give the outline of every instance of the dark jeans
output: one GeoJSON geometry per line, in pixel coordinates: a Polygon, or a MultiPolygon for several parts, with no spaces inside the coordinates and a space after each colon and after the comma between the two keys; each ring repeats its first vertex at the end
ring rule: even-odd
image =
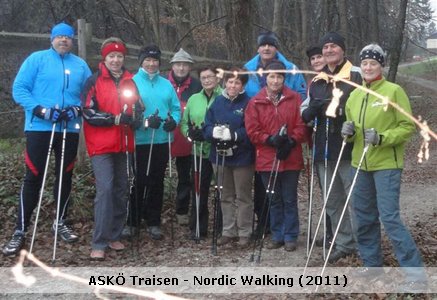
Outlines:
{"type": "Polygon", "coordinates": [[[254,179],[254,210],[257,220],[256,229],[254,228],[256,234],[260,233],[260,228],[264,228],[265,220],[268,222],[265,226],[266,230],[269,231],[270,225],[270,219],[269,215],[266,216],[267,207],[266,194],[266,189],[262,180],[262,178],[259,172],[255,172],[254,179]],[[264,216],[263,214],[264,211],[264,216]]]}
{"type": "Polygon", "coordinates": [[[176,214],[184,215],[188,214],[190,201],[190,197],[192,189],[191,173],[192,156],[176,157],[175,161],[178,175],[178,180],[176,200],[176,214]]]}
{"type": "MultiPolygon", "coordinates": [[[[15,230],[27,231],[32,213],[38,203],[50,142],[51,132],[26,132],[26,149],[25,153],[26,173],[20,195],[20,199],[17,222],[15,230]]],[[[67,214],[71,189],[73,168],[76,157],[79,138],[79,134],[75,133],[67,133],[65,142],[65,146],[61,192],[59,212],[59,219],[65,219],[67,214]]],[[[53,190],[53,197],[57,202],[61,159],[63,138],[62,132],[56,132],[54,136],[52,147],[52,151],[55,155],[55,182],[53,190]]]]}
{"type": "MultiPolygon", "coordinates": [[[[199,204],[199,228],[200,236],[206,237],[208,232],[208,220],[209,216],[208,203],[208,198],[209,192],[213,171],[212,165],[208,158],[202,158],[202,166],[199,190],[200,191],[199,204]]],[[[196,231],[196,224],[197,220],[196,211],[196,192],[193,184],[193,193],[191,210],[190,223],[190,229],[194,234],[196,231]]],[[[194,161],[193,164],[193,183],[196,175],[194,171],[194,161]]],[[[197,165],[199,169],[200,158],[197,156],[197,165]]]]}
{"type": "MultiPolygon", "coordinates": [[[[274,196],[269,199],[271,201],[270,214],[270,228],[272,235],[272,240],[278,242],[286,242],[297,241],[299,230],[298,205],[297,204],[297,188],[300,171],[282,171],[284,172],[279,172],[277,177],[274,196]]],[[[270,172],[260,172],[265,186],[267,186],[269,178],[270,172]]]]}
{"type": "Polygon", "coordinates": [[[164,182],[165,171],[167,166],[169,152],[167,143],[163,144],[153,144],[151,159],[150,164],[149,176],[147,176],[147,167],[150,148],[150,145],[136,145],[136,179],[134,192],[131,195],[129,214],[127,225],[131,226],[138,226],[140,222],[141,218],[146,220],[148,226],[159,226],[161,222],[161,213],[163,204],[164,182]],[[135,194],[137,198],[135,200],[135,194]]]}

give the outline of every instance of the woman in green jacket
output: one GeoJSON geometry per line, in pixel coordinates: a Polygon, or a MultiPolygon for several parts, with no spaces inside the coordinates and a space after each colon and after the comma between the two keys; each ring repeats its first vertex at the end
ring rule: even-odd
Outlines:
{"type": "MultiPolygon", "coordinates": [[[[212,164],[209,159],[210,143],[205,141],[203,136],[202,129],[206,112],[217,96],[221,94],[222,90],[219,84],[219,80],[217,76],[217,71],[212,67],[205,67],[199,70],[199,77],[203,88],[200,92],[195,94],[190,97],[185,108],[181,122],[181,132],[191,140],[195,145],[193,149],[193,154],[196,158],[197,166],[200,166],[200,152],[202,149],[202,168],[200,176],[200,180],[199,189],[200,193],[199,214],[200,239],[206,239],[208,230],[208,194],[213,172],[212,164]],[[195,154],[194,149],[197,149],[195,154]]],[[[197,220],[196,213],[196,201],[194,196],[192,201],[190,222],[191,238],[195,239],[196,225],[197,220]]]]}
{"type": "MultiPolygon", "coordinates": [[[[352,196],[352,205],[355,218],[359,253],[365,267],[362,271],[362,276],[374,276],[382,272],[383,258],[381,247],[381,222],[392,243],[399,265],[404,267],[408,288],[413,288],[419,284],[423,284],[425,280],[422,258],[412,237],[400,218],[400,208],[399,203],[401,175],[404,164],[404,149],[406,143],[415,131],[415,125],[411,120],[392,106],[373,95],[361,89],[355,89],[351,94],[346,104],[346,111],[347,121],[343,124],[342,135],[348,137],[348,141],[353,142],[352,161],[352,171],[357,172],[357,168],[365,146],[369,144],[369,149],[365,156],[358,175],[352,196]]],[[[360,53],[363,86],[387,98],[411,114],[411,108],[407,95],[399,85],[387,81],[382,74],[385,61],[385,53],[378,44],[370,44],[363,48],[360,53]]]]}

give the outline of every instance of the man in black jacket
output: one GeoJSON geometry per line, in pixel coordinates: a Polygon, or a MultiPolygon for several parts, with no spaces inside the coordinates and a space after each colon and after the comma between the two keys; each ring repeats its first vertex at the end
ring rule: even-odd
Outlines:
{"type": "MultiPolygon", "coordinates": [[[[315,166],[322,189],[324,201],[327,201],[326,212],[331,220],[333,231],[337,228],[351,183],[350,169],[351,151],[352,147],[349,143],[345,147],[333,185],[328,200],[326,195],[340,151],[343,139],[341,135],[342,124],[346,119],[344,111],[345,104],[354,87],[343,82],[334,81],[325,74],[334,75],[361,84],[362,80],[359,68],[352,65],[350,61],[345,58],[345,42],[343,37],[335,32],[330,32],[321,38],[322,53],[327,64],[322,71],[327,74],[321,73],[313,79],[309,88],[309,105],[302,113],[303,120],[307,123],[313,122],[316,129],[314,151],[315,166]],[[340,97],[335,117],[326,117],[326,110],[332,99],[334,87],[338,89],[343,93],[340,97]]],[[[336,248],[328,260],[332,263],[355,252],[355,244],[349,212],[346,210],[335,241],[336,248]]]]}

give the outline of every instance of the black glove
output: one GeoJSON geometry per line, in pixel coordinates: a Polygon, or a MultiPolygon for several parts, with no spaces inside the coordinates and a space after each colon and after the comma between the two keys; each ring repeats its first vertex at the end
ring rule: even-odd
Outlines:
{"type": "Polygon", "coordinates": [[[115,122],[114,120],[115,125],[122,125],[120,124],[128,125],[132,124],[133,120],[131,115],[128,115],[124,113],[121,113],[115,117],[115,122]]]}
{"type": "Polygon", "coordinates": [[[288,157],[292,149],[296,146],[296,142],[294,139],[290,138],[288,138],[286,142],[278,149],[277,148],[276,157],[279,160],[286,160],[288,157]]]}
{"type": "Polygon", "coordinates": [[[61,114],[59,118],[61,120],[63,120],[67,122],[75,119],[81,115],[81,108],[78,106],[69,106],[62,110],[61,114]]]}
{"type": "Polygon", "coordinates": [[[143,119],[142,116],[138,116],[134,118],[131,125],[133,126],[131,127],[135,130],[141,127],[143,123],[143,119]]]}
{"type": "Polygon", "coordinates": [[[196,141],[201,142],[205,141],[203,134],[203,133],[202,129],[196,126],[190,126],[188,130],[188,136],[192,141],[196,141]]]}
{"type": "Polygon", "coordinates": [[[39,118],[51,121],[55,123],[59,121],[60,120],[61,110],[57,108],[45,108],[39,105],[33,109],[33,114],[39,118]]]}
{"type": "Polygon", "coordinates": [[[309,103],[308,108],[303,111],[302,114],[302,119],[307,123],[312,120],[316,117],[321,115],[323,113],[324,109],[326,103],[329,103],[325,100],[319,99],[312,99],[309,103]]]}
{"type": "Polygon", "coordinates": [[[166,132],[170,132],[174,130],[175,130],[176,126],[177,126],[176,122],[173,117],[169,114],[167,118],[164,122],[163,128],[166,132]]]}
{"type": "Polygon", "coordinates": [[[145,120],[145,127],[148,128],[148,127],[153,129],[157,129],[159,128],[162,121],[162,118],[157,115],[158,114],[154,114],[150,116],[145,120]]]}
{"type": "Polygon", "coordinates": [[[286,135],[282,135],[276,134],[277,135],[272,135],[268,137],[267,142],[268,145],[277,149],[278,149],[284,145],[287,142],[288,138],[286,135]]]}

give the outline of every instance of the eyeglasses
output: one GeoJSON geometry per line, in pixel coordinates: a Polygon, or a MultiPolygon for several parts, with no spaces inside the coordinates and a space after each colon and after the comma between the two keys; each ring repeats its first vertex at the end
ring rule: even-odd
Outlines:
{"type": "Polygon", "coordinates": [[[200,77],[200,80],[203,81],[211,80],[216,78],[216,75],[207,75],[209,76],[204,76],[200,77]]]}

